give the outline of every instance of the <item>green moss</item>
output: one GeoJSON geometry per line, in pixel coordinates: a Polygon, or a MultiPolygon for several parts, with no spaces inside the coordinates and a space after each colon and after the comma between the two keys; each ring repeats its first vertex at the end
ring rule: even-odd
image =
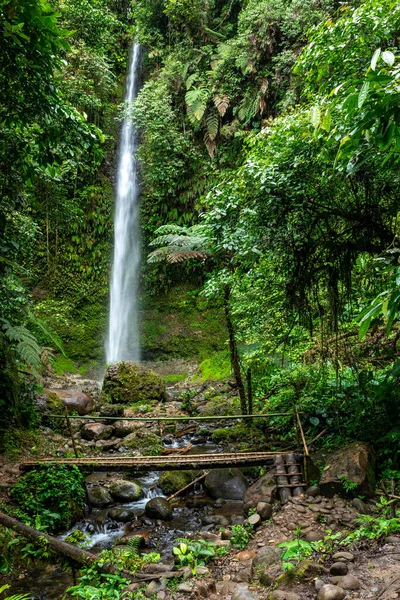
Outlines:
{"type": "Polygon", "coordinates": [[[265,443],[265,436],[260,430],[244,423],[239,423],[231,427],[228,427],[215,430],[212,435],[212,440],[217,443],[224,442],[249,442],[253,445],[261,445],[265,443]]]}
{"type": "Polygon", "coordinates": [[[182,381],[188,377],[188,373],[181,373],[179,374],[171,374],[163,377],[164,382],[169,383],[176,383],[182,381]]]}
{"type": "Polygon", "coordinates": [[[112,403],[134,404],[139,403],[146,405],[153,400],[162,401],[166,399],[166,387],[164,381],[153,371],[144,368],[130,361],[127,361],[112,365],[108,368],[104,378],[102,392],[102,396],[105,401],[112,403]]]}
{"type": "Polygon", "coordinates": [[[202,361],[198,368],[195,379],[202,382],[207,381],[213,381],[226,379],[230,377],[231,373],[231,367],[229,358],[226,353],[222,352],[221,353],[217,353],[210,357],[202,361]]]}
{"type": "Polygon", "coordinates": [[[195,478],[195,473],[192,471],[167,471],[162,474],[159,480],[159,485],[165,494],[171,494],[175,492],[180,490],[192,482],[195,478]]]}
{"type": "Polygon", "coordinates": [[[123,445],[132,450],[144,455],[157,455],[161,454],[162,448],[162,444],[161,437],[154,433],[144,430],[140,430],[130,434],[123,439],[123,445]]]}
{"type": "Polygon", "coordinates": [[[61,376],[67,373],[75,374],[77,370],[72,360],[71,359],[60,354],[55,357],[54,364],[55,371],[57,376],[61,376]]]}
{"type": "Polygon", "coordinates": [[[223,395],[219,395],[214,397],[206,403],[203,409],[202,414],[204,416],[212,416],[225,415],[240,414],[240,403],[238,398],[229,398],[223,395]]]}

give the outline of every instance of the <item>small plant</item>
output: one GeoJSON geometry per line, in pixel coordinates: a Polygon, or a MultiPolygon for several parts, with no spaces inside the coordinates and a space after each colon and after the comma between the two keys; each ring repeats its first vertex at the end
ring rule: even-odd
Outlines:
{"type": "Polygon", "coordinates": [[[197,572],[198,566],[203,566],[212,558],[216,555],[216,547],[215,543],[206,541],[201,539],[194,541],[184,538],[180,538],[175,541],[179,544],[173,548],[173,553],[178,561],[179,566],[187,566],[191,567],[194,576],[197,572]]]}
{"type": "Polygon", "coordinates": [[[90,540],[89,536],[79,529],[77,529],[74,531],[65,538],[65,541],[80,548],[86,548],[89,544],[89,540],[90,540]]]}
{"type": "Polygon", "coordinates": [[[347,477],[343,475],[339,477],[339,478],[341,482],[346,493],[348,494],[355,490],[358,486],[359,485],[355,482],[347,478],[347,477]]]}
{"type": "Polygon", "coordinates": [[[278,545],[279,548],[285,548],[281,555],[281,558],[283,562],[282,567],[285,570],[289,570],[294,569],[295,565],[294,563],[298,564],[302,559],[309,557],[313,553],[314,549],[313,545],[311,543],[301,539],[297,537],[297,539],[289,541],[284,542],[278,545]]]}
{"type": "MultiPolygon", "coordinates": [[[[4,597],[4,599],[2,600],[26,600],[30,599],[31,595],[29,594],[17,594],[19,595],[15,595],[4,597]]],[[[0,587],[0,595],[2,595],[6,590],[10,588],[11,587],[7,584],[0,587]]]]}
{"type": "Polygon", "coordinates": [[[240,549],[243,549],[249,542],[252,537],[253,533],[253,526],[247,522],[245,525],[240,525],[240,524],[232,526],[232,535],[230,539],[231,545],[235,546],[240,549]]]}

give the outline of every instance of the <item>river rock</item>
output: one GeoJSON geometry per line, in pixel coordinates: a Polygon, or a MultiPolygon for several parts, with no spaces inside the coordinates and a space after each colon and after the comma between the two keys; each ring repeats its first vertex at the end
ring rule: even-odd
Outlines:
{"type": "Polygon", "coordinates": [[[124,413],[124,407],[123,405],[113,404],[106,403],[101,406],[99,411],[101,416],[112,417],[123,417],[124,413]]]}
{"type": "Polygon", "coordinates": [[[305,493],[306,495],[314,498],[320,494],[320,490],[319,486],[310,486],[306,491],[305,493]]]}
{"type": "Polygon", "coordinates": [[[346,595],[345,589],[331,584],[327,584],[322,586],[318,593],[317,600],[343,600],[346,595]]]}
{"type": "Polygon", "coordinates": [[[242,500],[245,492],[248,487],[248,482],[240,470],[235,468],[230,469],[219,469],[211,470],[207,475],[205,479],[205,486],[209,493],[214,498],[222,498],[236,500],[242,500]]]}
{"type": "Polygon", "coordinates": [[[297,593],[283,590],[274,590],[270,596],[271,600],[301,600],[301,596],[297,593]]]}
{"type": "Polygon", "coordinates": [[[162,448],[162,441],[160,436],[146,429],[140,429],[125,437],[122,442],[123,446],[129,448],[142,454],[151,455],[160,455],[162,448]]]}
{"type": "Polygon", "coordinates": [[[306,541],[311,543],[312,542],[316,542],[320,541],[324,539],[324,535],[321,533],[317,531],[311,531],[306,534],[306,541]]]}
{"type": "Polygon", "coordinates": [[[260,569],[264,569],[270,566],[279,562],[281,555],[281,550],[275,547],[271,546],[264,546],[259,549],[257,554],[254,558],[252,562],[252,566],[253,572],[260,569]]]}
{"type": "Polygon", "coordinates": [[[343,551],[342,551],[335,553],[332,557],[332,559],[336,562],[338,561],[353,562],[355,558],[353,554],[349,552],[343,551]]]}
{"type": "Polygon", "coordinates": [[[114,480],[111,484],[109,490],[113,498],[122,502],[129,502],[138,500],[143,494],[142,490],[138,484],[136,483],[125,480],[114,480]]]}
{"type": "Polygon", "coordinates": [[[270,504],[273,502],[276,496],[277,489],[275,479],[272,473],[267,473],[247,489],[243,498],[244,506],[244,510],[247,511],[251,508],[256,507],[259,502],[264,502],[270,504]]]}
{"type": "Polygon", "coordinates": [[[102,507],[110,505],[113,501],[111,496],[107,488],[99,485],[100,486],[92,486],[88,487],[88,494],[90,505],[96,507],[102,507]]]}
{"type": "Polygon", "coordinates": [[[255,513],[255,514],[250,515],[247,520],[247,524],[248,523],[253,527],[255,528],[261,525],[261,518],[259,514],[255,513]]]}
{"type": "MultiPolygon", "coordinates": [[[[91,397],[79,390],[69,389],[71,390],[65,390],[59,389],[51,390],[45,389],[44,392],[47,395],[46,402],[50,410],[59,409],[62,407],[66,407],[69,412],[77,411],[80,416],[86,415],[94,410],[94,403],[91,397]]],[[[63,409],[61,415],[64,411],[63,409]]]]}
{"type": "Polygon", "coordinates": [[[146,597],[150,598],[151,597],[159,592],[164,590],[166,586],[165,581],[159,580],[161,581],[152,581],[148,584],[144,593],[146,597]]]}
{"type": "Polygon", "coordinates": [[[342,576],[347,574],[348,572],[348,567],[346,563],[344,562],[340,562],[340,561],[332,564],[329,571],[331,575],[336,576],[342,576]]]}
{"type": "Polygon", "coordinates": [[[132,521],[135,517],[135,513],[133,510],[125,509],[113,508],[115,509],[110,509],[107,514],[109,518],[118,522],[122,522],[124,523],[132,521]]]}
{"type": "Polygon", "coordinates": [[[140,422],[126,420],[115,421],[114,425],[115,434],[119,437],[123,438],[143,427],[143,424],[140,422]]]}
{"type": "Polygon", "coordinates": [[[263,521],[271,518],[272,514],[272,506],[270,503],[264,502],[258,502],[256,508],[257,512],[263,521]]]}
{"type": "Polygon", "coordinates": [[[356,509],[359,514],[365,515],[369,513],[368,507],[367,506],[361,499],[356,497],[357,498],[353,498],[352,503],[352,504],[356,509]]]}
{"type": "Polygon", "coordinates": [[[171,494],[180,490],[184,487],[189,484],[195,479],[195,475],[193,471],[167,471],[161,474],[158,484],[159,486],[165,494],[171,494]]]}
{"type": "Polygon", "coordinates": [[[335,494],[347,495],[343,481],[349,481],[356,484],[356,493],[369,498],[374,496],[376,486],[374,470],[374,457],[368,444],[364,442],[355,442],[328,455],[326,459],[326,466],[323,471],[320,482],[321,493],[327,497],[331,497],[335,494]]]}
{"type": "Polygon", "coordinates": [[[329,577],[330,584],[331,583],[339,586],[345,590],[358,590],[360,587],[360,582],[356,577],[351,574],[347,574],[343,576],[329,577]]]}
{"type": "Polygon", "coordinates": [[[106,372],[103,382],[102,393],[103,398],[109,402],[117,404],[131,404],[155,400],[154,401],[166,401],[166,385],[162,378],[152,371],[130,361],[126,361],[110,365],[106,372]]]}
{"type": "Polygon", "coordinates": [[[258,600],[258,595],[255,594],[250,591],[247,586],[243,585],[238,585],[234,591],[232,595],[231,600],[258,600]]]}
{"type": "Polygon", "coordinates": [[[154,519],[168,520],[172,517],[173,511],[172,507],[166,499],[162,497],[157,497],[152,499],[146,504],[145,511],[146,514],[149,518],[154,519]]]}
{"type": "Polygon", "coordinates": [[[114,430],[112,426],[101,424],[103,423],[94,422],[85,424],[81,430],[81,437],[85,440],[89,441],[93,441],[102,440],[110,438],[114,430]]]}

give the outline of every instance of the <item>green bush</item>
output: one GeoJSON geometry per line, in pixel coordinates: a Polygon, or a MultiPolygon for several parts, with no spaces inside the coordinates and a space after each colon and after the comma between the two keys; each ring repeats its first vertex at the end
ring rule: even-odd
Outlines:
{"type": "Polygon", "coordinates": [[[37,468],[21,478],[11,490],[10,495],[13,499],[26,514],[28,523],[32,523],[52,533],[69,528],[84,512],[84,505],[85,493],[83,476],[76,466],[54,466],[37,468]]]}

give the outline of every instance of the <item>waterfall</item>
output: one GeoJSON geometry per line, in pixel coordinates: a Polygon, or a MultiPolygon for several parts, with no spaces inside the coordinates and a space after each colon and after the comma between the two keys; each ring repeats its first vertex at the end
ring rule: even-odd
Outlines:
{"type": "MultiPolygon", "coordinates": [[[[108,333],[106,348],[106,360],[108,364],[126,360],[140,361],[138,305],[138,285],[140,265],[140,240],[138,199],[140,193],[135,153],[138,143],[138,133],[128,113],[124,119],[121,130],[119,146],[116,189],[114,228],[114,248],[110,295],[110,307],[108,333]]],[[[129,108],[136,97],[139,89],[141,60],[141,48],[136,42],[131,51],[125,96],[125,103],[129,108]]]]}

